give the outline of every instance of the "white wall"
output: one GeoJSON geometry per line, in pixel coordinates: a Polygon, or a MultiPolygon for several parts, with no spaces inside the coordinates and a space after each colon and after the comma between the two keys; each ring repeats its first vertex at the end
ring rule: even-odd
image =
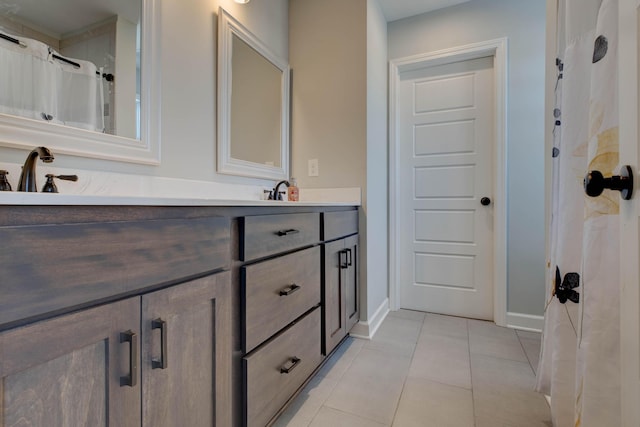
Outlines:
{"type": "MultiPolygon", "coordinates": [[[[252,179],[220,175],[216,174],[216,80],[217,48],[217,13],[219,5],[224,7],[276,53],[288,59],[288,0],[253,1],[245,5],[236,4],[233,0],[163,0],[158,2],[161,6],[162,51],[161,70],[162,90],[161,165],[156,167],[78,158],[69,156],[57,155],[53,166],[76,169],[82,180],[82,169],[190,179],[196,180],[248,184],[274,183],[252,179]]],[[[26,150],[0,148],[0,161],[22,164],[27,154],[26,150]]],[[[41,143],[46,146],[46,139],[41,143]]],[[[10,179],[18,179],[12,175],[10,179]]]]}
{"type": "Polygon", "coordinates": [[[464,4],[414,17],[392,22],[388,25],[389,48],[389,58],[394,59],[502,37],[508,37],[507,163],[508,225],[508,312],[541,315],[544,309],[545,255],[544,198],[544,142],[545,2],[526,0],[475,0],[464,4]]]}
{"type": "Polygon", "coordinates": [[[365,319],[369,320],[388,296],[388,130],[387,126],[388,108],[387,24],[377,0],[367,0],[367,136],[366,211],[365,225],[366,229],[363,255],[366,255],[366,289],[361,294],[366,297],[366,303],[361,307],[367,311],[365,319]]]}

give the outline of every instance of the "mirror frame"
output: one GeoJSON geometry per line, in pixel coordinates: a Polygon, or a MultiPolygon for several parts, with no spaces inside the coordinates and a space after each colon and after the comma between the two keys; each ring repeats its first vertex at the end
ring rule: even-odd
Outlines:
{"type": "Polygon", "coordinates": [[[217,167],[218,173],[265,179],[287,179],[289,172],[289,120],[290,102],[289,98],[290,84],[290,70],[287,62],[275,54],[261,41],[245,27],[225,10],[220,6],[218,14],[218,124],[217,167]],[[282,72],[281,89],[281,122],[280,167],[273,166],[252,162],[231,157],[231,113],[232,63],[232,48],[233,34],[245,42],[282,72]]]}
{"type": "Polygon", "coordinates": [[[103,159],[125,162],[155,165],[160,165],[160,99],[160,50],[160,0],[142,0],[141,21],[142,50],[141,55],[141,89],[140,140],[76,128],[20,117],[0,114],[0,146],[30,150],[37,146],[45,145],[55,154],[64,154],[88,158],[103,159]]]}

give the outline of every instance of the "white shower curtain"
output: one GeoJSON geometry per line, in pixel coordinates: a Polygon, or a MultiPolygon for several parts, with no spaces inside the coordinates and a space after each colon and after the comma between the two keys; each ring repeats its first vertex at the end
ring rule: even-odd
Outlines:
{"type": "MultiPolygon", "coordinates": [[[[55,74],[52,70],[52,65],[49,60],[49,53],[48,46],[34,40],[20,38],[23,44],[19,45],[0,38],[0,113],[9,114],[38,120],[42,120],[42,113],[54,111],[56,102],[55,95],[55,74]]],[[[18,39],[17,37],[7,34],[11,37],[18,39]]]]}
{"type": "Polygon", "coordinates": [[[598,198],[585,197],[581,181],[588,170],[600,170],[605,176],[613,174],[617,165],[617,0],[560,0],[558,31],[565,36],[559,45],[558,55],[562,60],[557,96],[558,102],[554,152],[554,166],[550,269],[552,277],[545,317],[542,348],[537,380],[537,389],[551,396],[553,426],[619,426],[619,319],[617,314],[618,300],[618,245],[617,210],[619,195],[608,191],[598,198]]]}
{"type": "Polygon", "coordinates": [[[2,113],[102,132],[104,128],[104,115],[103,80],[99,71],[93,63],[75,59],[69,59],[80,66],[72,65],[54,57],[59,54],[43,43],[29,38],[11,35],[0,28],[1,33],[20,41],[20,45],[0,38],[0,113],[2,113]]]}

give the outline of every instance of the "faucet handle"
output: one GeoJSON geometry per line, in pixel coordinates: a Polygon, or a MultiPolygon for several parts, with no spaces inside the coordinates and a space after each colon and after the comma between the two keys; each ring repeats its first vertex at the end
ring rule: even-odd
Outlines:
{"type": "Polygon", "coordinates": [[[42,190],[43,193],[58,193],[58,191],[57,187],[54,182],[54,174],[45,174],[46,178],[47,178],[46,182],[43,187],[42,190]]]}
{"type": "Polygon", "coordinates": [[[72,181],[74,182],[78,181],[78,176],[76,175],[58,175],[54,177],[62,180],[72,181]]]}
{"type": "Polygon", "coordinates": [[[75,182],[79,180],[77,175],[62,175],[46,174],[47,181],[46,182],[42,189],[42,192],[54,193],[58,193],[58,189],[54,181],[54,178],[75,182]]]}
{"type": "Polygon", "coordinates": [[[8,171],[4,170],[0,170],[0,191],[11,191],[12,189],[10,184],[7,179],[6,175],[10,174],[9,173],[8,171]]]}

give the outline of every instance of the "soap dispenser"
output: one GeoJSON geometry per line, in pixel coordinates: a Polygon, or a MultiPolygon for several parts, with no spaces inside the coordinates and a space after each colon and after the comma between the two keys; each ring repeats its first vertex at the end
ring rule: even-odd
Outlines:
{"type": "Polygon", "coordinates": [[[297,182],[295,178],[291,177],[289,181],[290,185],[287,189],[288,195],[288,201],[299,201],[299,189],[297,185],[297,182]]]}
{"type": "Polygon", "coordinates": [[[6,175],[10,174],[5,170],[0,170],[0,191],[11,191],[12,189],[10,184],[6,176],[6,175]]]}

